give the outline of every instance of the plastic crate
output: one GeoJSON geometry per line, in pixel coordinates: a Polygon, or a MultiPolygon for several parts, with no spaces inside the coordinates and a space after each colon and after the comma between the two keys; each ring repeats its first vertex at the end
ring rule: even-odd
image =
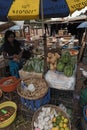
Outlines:
{"type": "Polygon", "coordinates": [[[29,100],[21,97],[21,100],[22,104],[26,106],[27,108],[32,110],[35,111],[43,105],[48,104],[50,101],[50,89],[49,89],[46,95],[43,97],[39,99],[35,100],[29,100]]]}
{"type": "Polygon", "coordinates": [[[63,104],[67,107],[70,108],[72,108],[73,100],[73,94],[74,92],[70,90],[60,90],[52,88],[50,90],[51,95],[51,99],[50,103],[56,105],[58,105],[62,103],[63,104]]]}
{"type": "Polygon", "coordinates": [[[60,90],[52,88],[50,88],[51,96],[55,98],[60,98],[58,97],[67,98],[73,98],[73,92],[75,91],[69,90],[60,90]]]}

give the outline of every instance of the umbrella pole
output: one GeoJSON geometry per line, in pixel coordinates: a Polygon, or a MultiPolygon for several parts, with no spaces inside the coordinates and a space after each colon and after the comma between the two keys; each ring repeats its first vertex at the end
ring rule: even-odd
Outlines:
{"type": "Polygon", "coordinates": [[[47,55],[47,45],[46,34],[44,34],[44,17],[43,4],[43,0],[41,0],[41,12],[42,26],[42,43],[44,46],[44,75],[46,73],[47,69],[47,57],[46,59],[47,55]]]}

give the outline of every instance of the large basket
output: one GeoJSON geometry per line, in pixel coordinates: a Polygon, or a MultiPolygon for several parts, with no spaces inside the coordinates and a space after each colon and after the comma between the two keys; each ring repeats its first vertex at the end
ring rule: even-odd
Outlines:
{"type": "MultiPolygon", "coordinates": [[[[58,112],[61,112],[65,118],[66,117],[69,121],[69,129],[71,130],[71,125],[70,120],[67,114],[68,113],[65,113],[62,109],[57,106],[48,104],[49,105],[44,105],[43,107],[50,107],[55,109],[57,113],[58,112]]],[[[42,108],[41,106],[35,113],[32,119],[32,125],[31,123],[32,130],[35,130],[34,125],[34,121],[36,121],[39,114],[42,110],[42,108]]]]}
{"type": "Polygon", "coordinates": [[[44,79],[40,78],[32,78],[34,77],[30,78],[26,80],[25,81],[25,82],[27,85],[32,84],[36,87],[36,90],[34,92],[30,92],[28,89],[27,91],[25,90],[20,86],[18,86],[17,91],[20,96],[26,99],[33,100],[39,99],[43,97],[48,91],[48,88],[46,83],[44,79]]]}
{"type": "Polygon", "coordinates": [[[18,86],[17,91],[21,98],[21,100],[22,104],[26,106],[27,108],[35,111],[43,105],[47,104],[48,102],[49,104],[50,98],[50,89],[48,88],[46,83],[44,79],[40,78],[32,78],[25,80],[26,84],[28,84],[28,85],[32,83],[32,85],[33,83],[36,89],[34,92],[30,92],[29,90],[25,91],[27,90],[25,89],[20,86],[18,86]]]}

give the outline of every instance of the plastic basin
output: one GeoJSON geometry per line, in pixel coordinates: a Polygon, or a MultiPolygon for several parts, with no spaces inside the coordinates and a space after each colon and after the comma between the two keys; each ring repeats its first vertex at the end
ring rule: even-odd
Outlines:
{"type": "Polygon", "coordinates": [[[2,91],[7,92],[11,92],[15,90],[16,90],[17,87],[21,80],[16,78],[17,77],[11,76],[10,77],[2,78],[0,81],[0,89],[2,89],[2,91]],[[6,85],[2,84],[6,81],[9,80],[12,79],[13,81],[13,83],[6,85]]]}
{"type": "Polygon", "coordinates": [[[0,109],[4,108],[5,107],[10,106],[16,109],[15,110],[15,111],[11,117],[10,115],[10,118],[0,123],[0,128],[4,128],[10,125],[15,119],[16,118],[17,106],[14,102],[8,101],[0,104],[0,109]]]}

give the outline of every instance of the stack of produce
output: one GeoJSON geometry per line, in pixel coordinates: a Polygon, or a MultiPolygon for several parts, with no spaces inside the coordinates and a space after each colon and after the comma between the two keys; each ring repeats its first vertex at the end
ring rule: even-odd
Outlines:
{"type": "Polygon", "coordinates": [[[57,62],[60,57],[61,56],[57,53],[53,53],[49,52],[47,56],[47,62],[49,66],[50,70],[56,70],[57,66],[57,62]]]}
{"type": "Polygon", "coordinates": [[[70,53],[66,51],[66,52],[63,53],[57,65],[57,70],[60,72],[64,72],[65,76],[70,77],[73,75],[73,72],[75,68],[75,64],[76,60],[75,61],[74,57],[71,57],[70,53]]]}
{"type": "Polygon", "coordinates": [[[57,112],[55,108],[47,107],[42,107],[42,109],[38,115],[35,121],[34,122],[34,129],[32,130],[70,130],[70,123],[68,118],[65,114],[60,111],[58,113],[58,110],[57,112]]]}
{"type": "Polygon", "coordinates": [[[44,60],[41,58],[35,57],[33,58],[32,58],[28,60],[27,61],[25,65],[23,66],[23,70],[28,72],[32,72],[41,73],[44,71],[44,60]]]}

